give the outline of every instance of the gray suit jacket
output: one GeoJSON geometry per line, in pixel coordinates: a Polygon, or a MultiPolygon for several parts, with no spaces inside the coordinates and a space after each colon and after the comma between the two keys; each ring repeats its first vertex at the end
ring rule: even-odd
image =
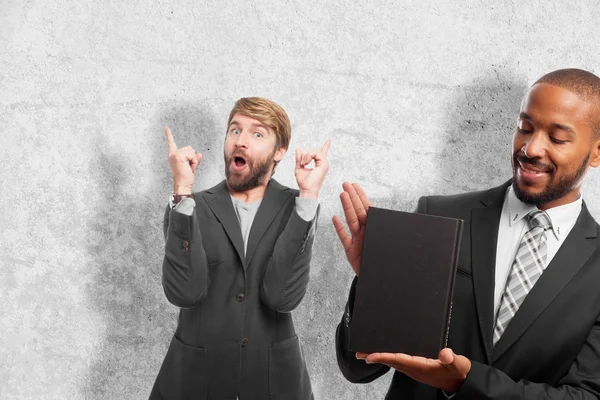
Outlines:
{"type": "MultiPolygon", "coordinates": [[[[599,227],[584,204],[576,224],[544,272],[523,302],[500,340],[493,346],[493,334],[495,267],[497,236],[504,196],[510,182],[487,191],[450,196],[433,196],[420,198],[417,212],[461,219],[465,221],[454,291],[453,305],[448,347],[472,360],[472,368],[454,400],[487,399],[491,400],[518,399],[600,399],[600,246],[599,227]]],[[[338,327],[336,340],[338,364],[345,377],[352,382],[370,382],[388,371],[389,367],[357,360],[347,346],[355,288],[353,283],[345,315],[338,327]]],[[[395,372],[386,399],[441,400],[445,398],[441,391],[417,382],[399,372],[395,372]]]]}
{"type": "Polygon", "coordinates": [[[282,186],[272,178],[252,224],[245,257],[240,227],[224,180],[213,188],[195,194],[196,206],[192,216],[187,216],[170,209],[166,211],[164,225],[166,241],[162,283],[167,299],[181,309],[177,328],[151,393],[150,399],[237,399],[238,393],[241,400],[276,399],[307,400],[312,398],[311,386],[290,312],[298,306],[306,292],[317,216],[310,222],[305,221],[295,212],[295,200],[299,191],[282,186]]]}

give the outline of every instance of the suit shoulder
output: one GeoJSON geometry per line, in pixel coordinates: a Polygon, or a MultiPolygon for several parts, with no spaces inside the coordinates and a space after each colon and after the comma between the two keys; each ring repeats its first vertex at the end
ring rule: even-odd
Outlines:
{"type": "Polygon", "coordinates": [[[271,179],[270,185],[273,185],[274,188],[283,192],[287,192],[291,194],[295,197],[299,197],[299,190],[288,187],[280,183],[274,179],[271,179]]]}
{"type": "Polygon", "coordinates": [[[482,191],[469,192],[447,195],[438,195],[422,196],[427,201],[428,205],[449,205],[471,203],[479,203],[482,198],[487,191],[488,190],[480,190],[482,191]]]}
{"type": "Polygon", "coordinates": [[[196,192],[193,193],[195,199],[198,200],[198,199],[207,197],[208,195],[212,193],[209,188],[204,190],[196,192]]]}
{"type": "Polygon", "coordinates": [[[501,207],[504,199],[504,195],[506,191],[507,184],[490,189],[449,195],[439,195],[425,196],[419,199],[419,208],[429,214],[461,218],[466,218],[472,208],[486,207],[484,206],[496,204],[501,207]]]}
{"type": "Polygon", "coordinates": [[[228,192],[226,184],[226,180],[223,180],[218,183],[212,187],[205,189],[201,191],[193,192],[195,198],[203,198],[213,194],[218,194],[223,193],[227,194],[228,192]]]}

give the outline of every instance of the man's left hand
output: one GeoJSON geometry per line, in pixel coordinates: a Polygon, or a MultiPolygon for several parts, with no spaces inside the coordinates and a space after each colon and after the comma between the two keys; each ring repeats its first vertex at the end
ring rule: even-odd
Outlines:
{"type": "Polygon", "coordinates": [[[387,365],[412,378],[427,385],[445,390],[447,392],[455,393],[461,386],[471,368],[471,361],[467,358],[461,355],[457,355],[449,348],[445,348],[440,351],[437,359],[431,359],[399,353],[395,354],[391,353],[356,353],[356,358],[363,359],[368,363],[378,363],[387,365]]]}
{"type": "Polygon", "coordinates": [[[296,148],[296,161],[295,174],[300,193],[300,197],[304,197],[317,198],[329,167],[327,154],[332,140],[328,140],[321,149],[319,149],[303,152],[296,148]],[[314,168],[305,168],[313,159],[315,164],[314,168]]]}

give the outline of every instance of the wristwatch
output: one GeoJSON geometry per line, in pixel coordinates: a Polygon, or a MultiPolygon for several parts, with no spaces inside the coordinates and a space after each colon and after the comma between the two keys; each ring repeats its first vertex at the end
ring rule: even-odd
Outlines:
{"type": "Polygon", "coordinates": [[[174,206],[180,202],[183,198],[190,198],[195,199],[195,198],[193,193],[187,194],[177,194],[173,193],[172,196],[172,200],[173,206],[174,206]]]}

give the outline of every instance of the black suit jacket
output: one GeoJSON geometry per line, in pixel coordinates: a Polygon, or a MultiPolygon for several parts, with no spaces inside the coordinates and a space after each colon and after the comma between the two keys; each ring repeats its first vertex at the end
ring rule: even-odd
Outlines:
{"type": "MultiPolygon", "coordinates": [[[[436,196],[420,198],[417,212],[463,219],[465,223],[454,292],[453,307],[448,347],[472,360],[472,368],[454,399],[600,399],[600,259],[598,226],[584,204],[576,224],[540,278],[524,301],[496,346],[492,343],[494,308],[493,304],[496,249],[499,223],[504,197],[510,181],[501,186],[487,191],[450,196],[436,196]]],[[[338,364],[345,377],[352,382],[368,383],[389,371],[387,366],[366,364],[348,351],[348,326],[350,322],[356,279],[351,288],[345,316],[337,328],[336,341],[338,364]]],[[[395,372],[386,399],[410,399],[429,400],[445,398],[441,391],[417,382],[399,372],[395,372]]]]}
{"type": "Polygon", "coordinates": [[[287,399],[306,400],[312,398],[311,386],[290,312],[298,306],[306,292],[316,219],[307,223],[295,212],[295,202],[298,192],[271,180],[252,224],[245,256],[240,226],[224,181],[212,188],[195,194],[196,206],[191,217],[167,208],[164,224],[166,242],[162,282],[167,299],[181,309],[177,328],[151,393],[150,399],[236,399],[238,395],[242,400],[287,399]]]}

